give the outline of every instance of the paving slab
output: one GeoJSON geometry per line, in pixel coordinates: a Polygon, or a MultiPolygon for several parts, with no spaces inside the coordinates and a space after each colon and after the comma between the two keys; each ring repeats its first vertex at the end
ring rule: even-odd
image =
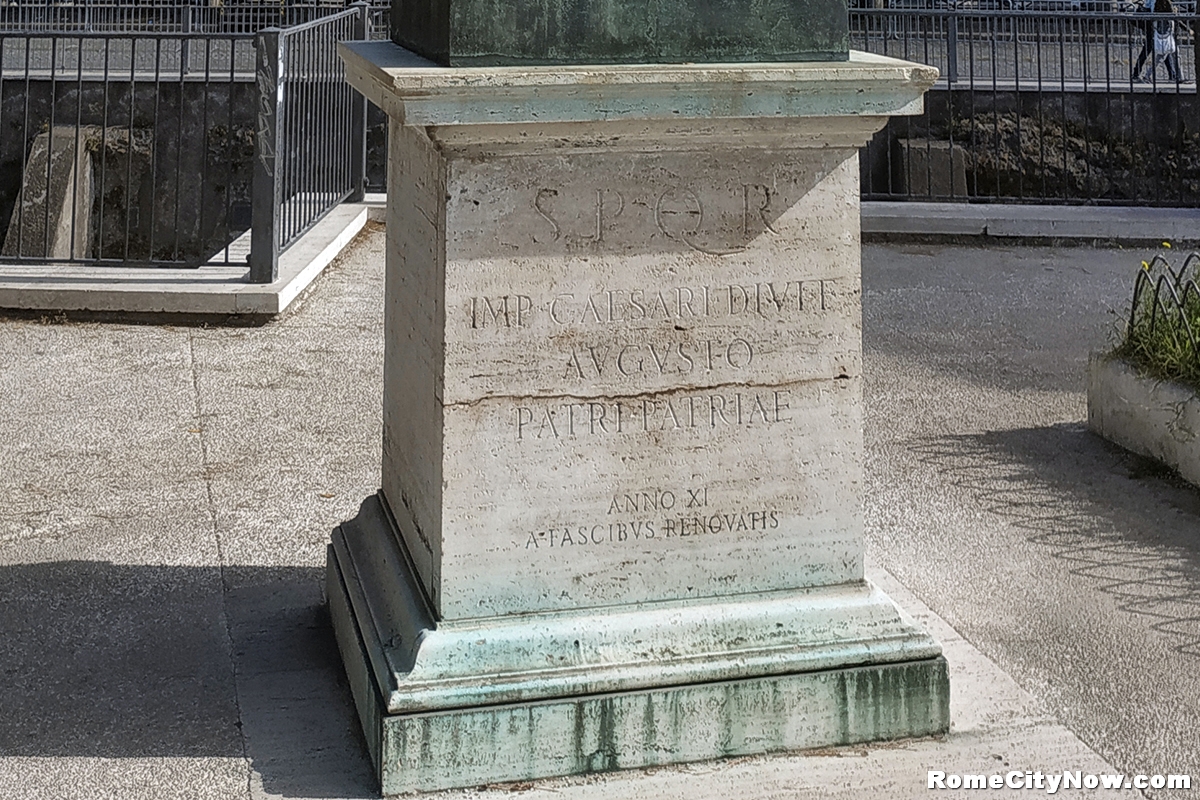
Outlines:
{"type": "Polygon", "coordinates": [[[1125,772],[1200,772],[1200,752],[1194,728],[1200,609],[1200,499],[1195,491],[1086,431],[1085,389],[1088,352],[1106,347],[1116,311],[1122,315],[1145,250],[907,247],[867,249],[864,303],[868,420],[868,548],[910,588],[1101,755],[1125,772]]]}

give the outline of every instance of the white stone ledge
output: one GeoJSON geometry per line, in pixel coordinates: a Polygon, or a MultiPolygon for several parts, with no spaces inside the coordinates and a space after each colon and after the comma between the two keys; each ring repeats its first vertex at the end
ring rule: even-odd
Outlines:
{"type": "Polygon", "coordinates": [[[936,68],[853,50],[846,62],[826,62],[443,68],[390,42],[349,42],[339,44],[339,52],[347,66],[347,81],[394,118],[418,126],[653,120],[830,117],[835,116],[882,117],[922,113],[922,94],[938,79],[936,68]]]}
{"type": "MultiPolygon", "coordinates": [[[[279,257],[278,279],[272,284],[254,284],[245,282],[249,267],[229,265],[208,265],[187,269],[79,265],[63,263],[27,264],[0,264],[0,309],[51,311],[123,312],[127,313],[268,316],[282,313],[342,251],[370,219],[382,219],[381,196],[363,203],[345,204],[333,210],[279,257]]],[[[249,231],[229,245],[231,260],[248,253],[249,231]]]]}
{"type": "Polygon", "coordinates": [[[1127,362],[1101,354],[1093,354],[1089,362],[1088,389],[1088,424],[1090,429],[1107,439],[1131,451],[1157,460],[1173,468],[1186,480],[1200,487],[1200,399],[1194,391],[1178,383],[1162,381],[1140,374],[1127,362]]]}

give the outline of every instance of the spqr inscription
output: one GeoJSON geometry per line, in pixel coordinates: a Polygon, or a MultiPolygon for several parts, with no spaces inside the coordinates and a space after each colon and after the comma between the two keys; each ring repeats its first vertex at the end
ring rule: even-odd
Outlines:
{"type": "MultiPolygon", "coordinates": [[[[762,233],[779,234],[770,217],[774,193],[768,185],[757,183],[745,183],[740,186],[741,215],[740,226],[734,229],[707,228],[705,203],[700,193],[686,186],[673,186],[645,189],[650,198],[636,198],[629,204],[650,209],[656,230],[668,239],[679,242],[696,251],[712,255],[731,255],[745,251],[749,241],[762,233]],[[737,240],[720,242],[730,239],[732,233],[737,240]]],[[[615,228],[627,205],[625,194],[615,189],[593,189],[590,212],[565,216],[554,207],[565,192],[559,188],[543,187],[534,192],[532,207],[548,226],[547,230],[532,234],[533,241],[542,243],[563,240],[569,243],[592,244],[603,242],[607,233],[615,228]],[[588,219],[588,228],[574,231],[566,231],[567,216],[571,216],[577,227],[581,219],[588,219]]]]}
{"type": "MultiPolygon", "coordinates": [[[[623,194],[617,190],[595,189],[594,194],[594,228],[583,235],[568,235],[568,240],[596,243],[603,241],[608,222],[622,214],[625,207],[625,200],[623,194]]],[[[563,237],[563,229],[559,222],[552,214],[550,208],[553,200],[559,196],[559,190],[543,188],[536,193],[533,204],[536,211],[550,226],[548,241],[557,241],[563,237]]],[[[533,238],[535,242],[547,241],[547,237],[534,234],[533,238]]]]}

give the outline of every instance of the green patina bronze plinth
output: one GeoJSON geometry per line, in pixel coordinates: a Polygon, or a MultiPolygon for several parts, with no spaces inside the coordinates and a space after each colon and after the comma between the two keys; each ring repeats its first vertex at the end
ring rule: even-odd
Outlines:
{"type": "Polygon", "coordinates": [[[848,22],[846,0],[392,0],[392,41],[443,66],[693,63],[836,61],[848,59],[848,22]]]}

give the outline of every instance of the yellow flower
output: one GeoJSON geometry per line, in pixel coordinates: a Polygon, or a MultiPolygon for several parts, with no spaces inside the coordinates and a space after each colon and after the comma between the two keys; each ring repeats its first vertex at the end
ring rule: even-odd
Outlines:
{"type": "Polygon", "coordinates": [[[1161,243],[1163,247],[1168,249],[1172,248],[1170,242],[1166,241],[1165,241],[1161,243]]]}

